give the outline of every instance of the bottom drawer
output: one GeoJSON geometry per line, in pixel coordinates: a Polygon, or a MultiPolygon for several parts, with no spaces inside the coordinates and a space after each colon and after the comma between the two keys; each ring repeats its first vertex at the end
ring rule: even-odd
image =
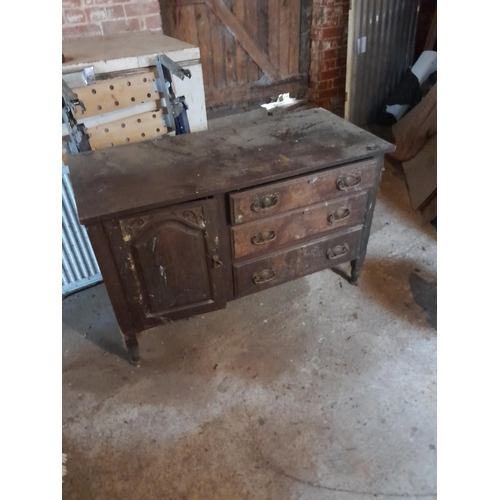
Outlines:
{"type": "Polygon", "coordinates": [[[358,253],[361,235],[361,227],[347,232],[328,236],[279,252],[272,253],[265,257],[257,258],[233,266],[235,279],[235,292],[237,297],[243,296],[287,282],[299,277],[304,276],[328,268],[333,267],[340,263],[355,259],[358,253]]]}

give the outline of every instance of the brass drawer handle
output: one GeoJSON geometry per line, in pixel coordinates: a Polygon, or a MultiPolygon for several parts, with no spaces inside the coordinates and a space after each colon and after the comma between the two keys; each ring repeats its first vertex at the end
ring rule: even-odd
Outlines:
{"type": "Polygon", "coordinates": [[[361,175],[358,171],[357,173],[353,173],[342,176],[338,179],[336,185],[339,190],[346,190],[351,187],[355,186],[361,182],[361,175]]]}
{"type": "Polygon", "coordinates": [[[276,272],[272,269],[264,269],[263,271],[257,272],[252,275],[252,279],[253,283],[258,285],[267,283],[273,280],[276,276],[276,272]]]}
{"type": "Polygon", "coordinates": [[[275,207],[279,202],[280,198],[280,195],[277,191],[276,193],[267,195],[260,197],[256,197],[253,201],[251,206],[251,210],[258,213],[262,211],[271,209],[275,207]]]}
{"type": "Polygon", "coordinates": [[[331,260],[341,256],[346,255],[349,251],[349,247],[347,243],[346,243],[342,245],[338,245],[333,248],[328,249],[326,254],[327,258],[331,260]]]}
{"type": "Polygon", "coordinates": [[[329,225],[333,225],[334,222],[349,217],[350,213],[350,212],[349,208],[345,207],[341,207],[337,209],[332,213],[327,216],[327,221],[329,225]]]}
{"type": "Polygon", "coordinates": [[[265,243],[269,242],[275,239],[276,235],[275,231],[265,231],[254,234],[251,238],[251,243],[254,245],[261,245],[265,243]]]}

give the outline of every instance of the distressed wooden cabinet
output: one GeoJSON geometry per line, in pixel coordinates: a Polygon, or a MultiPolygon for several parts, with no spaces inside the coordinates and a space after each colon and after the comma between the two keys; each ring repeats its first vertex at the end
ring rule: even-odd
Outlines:
{"type": "Polygon", "coordinates": [[[163,138],[70,156],[69,164],[80,220],[87,228],[115,312],[133,363],[138,363],[140,359],[136,333],[160,324],[221,308],[229,301],[346,262],[351,262],[351,282],[356,283],[365,255],[384,154],[394,150],[394,146],[322,109],[313,109],[246,124],[242,127],[163,138]]]}

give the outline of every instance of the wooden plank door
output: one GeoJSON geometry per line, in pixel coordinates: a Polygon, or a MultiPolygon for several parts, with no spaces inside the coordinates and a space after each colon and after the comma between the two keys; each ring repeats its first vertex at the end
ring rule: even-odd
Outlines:
{"type": "Polygon", "coordinates": [[[307,77],[309,62],[309,36],[300,36],[306,30],[309,35],[312,0],[181,0],[160,0],[164,33],[199,47],[204,78],[206,103],[209,108],[229,107],[256,102],[265,102],[270,98],[275,98],[281,93],[289,92],[295,97],[304,95],[307,85],[307,77]]]}
{"type": "Polygon", "coordinates": [[[224,307],[224,297],[222,263],[219,259],[219,246],[217,212],[217,203],[214,198],[193,203],[178,205],[122,219],[108,228],[116,261],[126,263],[119,270],[134,320],[138,324],[142,326],[159,323],[164,319],[174,320],[224,307]]]}

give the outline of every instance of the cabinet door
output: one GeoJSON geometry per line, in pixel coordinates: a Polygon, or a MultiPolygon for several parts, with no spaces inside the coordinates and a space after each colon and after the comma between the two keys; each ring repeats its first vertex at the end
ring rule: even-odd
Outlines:
{"type": "Polygon", "coordinates": [[[149,212],[119,221],[119,227],[115,227],[115,248],[118,253],[119,266],[127,296],[136,322],[145,328],[159,323],[161,319],[178,319],[196,314],[213,310],[224,306],[222,263],[219,259],[219,245],[217,215],[217,203],[215,198],[149,212]],[[121,240],[117,248],[116,242],[117,230],[121,240]]]}

